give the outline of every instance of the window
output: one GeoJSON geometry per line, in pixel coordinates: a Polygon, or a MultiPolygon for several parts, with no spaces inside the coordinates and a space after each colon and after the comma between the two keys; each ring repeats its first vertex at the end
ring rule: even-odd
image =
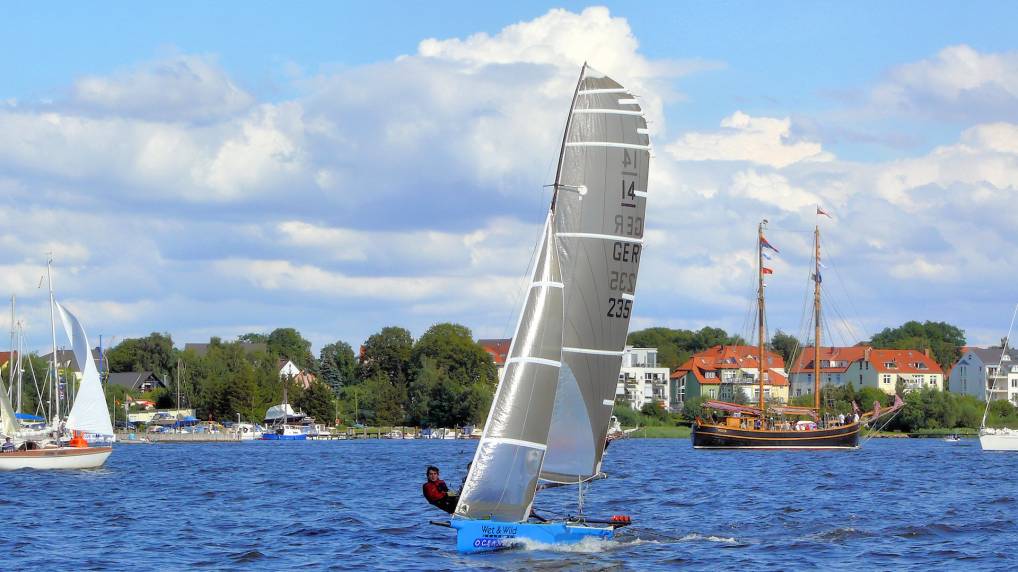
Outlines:
{"type": "Polygon", "coordinates": [[[882,383],[886,384],[890,384],[891,382],[891,375],[887,374],[882,374],[881,379],[882,383]]]}
{"type": "Polygon", "coordinates": [[[716,372],[714,371],[709,371],[705,372],[705,377],[709,379],[713,379],[717,377],[716,372]]]}
{"type": "Polygon", "coordinates": [[[885,368],[890,369],[896,369],[897,367],[896,363],[892,361],[888,361],[890,362],[886,362],[883,364],[885,368]]]}

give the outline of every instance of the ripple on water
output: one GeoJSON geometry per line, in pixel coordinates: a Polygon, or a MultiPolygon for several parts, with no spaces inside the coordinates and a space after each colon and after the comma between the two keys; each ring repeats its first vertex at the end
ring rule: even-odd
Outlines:
{"type": "MultiPolygon", "coordinates": [[[[455,531],[425,524],[446,516],[420,499],[423,466],[438,464],[450,486],[458,486],[476,442],[349,442],[241,445],[219,444],[117,448],[104,470],[85,473],[32,472],[0,473],[0,506],[10,530],[3,569],[206,569],[269,570],[283,569],[566,570],[647,570],[740,568],[774,570],[800,563],[805,569],[854,570],[860,568],[906,570],[942,569],[951,562],[981,569],[1018,569],[1011,546],[1018,545],[1013,480],[1018,457],[984,455],[980,451],[946,447],[928,440],[872,440],[856,453],[781,452],[765,455],[691,450],[688,440],[628,440],[614,444],[602,467],[612,477],[589,486],[584,513],[595,517],[625,512],[637,522],[606,543],[565,548],[534,545],[505,555],[464,556],[454,552],[455,531]],[[962,487],[938,475],[965,475],[972,483],[962,487]]],[[[565,487],[540,493],[535,507],[543,515],[576,514],[576,491],[565,487]]]]}

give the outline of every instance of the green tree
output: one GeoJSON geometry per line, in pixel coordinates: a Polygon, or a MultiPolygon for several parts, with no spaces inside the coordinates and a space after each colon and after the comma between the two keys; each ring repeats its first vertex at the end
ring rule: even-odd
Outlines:
{"type": "Polygon", "coordinates": [[[414,341],[409,331],[400,327],[386,327],[370,337],[364,342],[360,378],[366,380],[381,375],[385,377],[395,386],[405,387],[409,378],[414,341]]]}
{"type": "Polygon", "coordinates": [[[490,355],[473,340],[471,331],[463,325],[447,323],[433,325],[416,343],[411,353],[412,377],[408,393],[409,399],[407,406],[412,422],[442,426],[455,426],[479,421],[484,415],[480,410],[488,400],[494,386],[496,371],[490,355]]]}
{"type": "Polygon", "coordinates": [[[320,352],[320,370],[323,381],[336,392],[343,387],[357,382],[357,361],[353,350],[350,345],[342,341],[338,341],[324,346],[320,352]]]}
{"type": "Polygon", "coordinates": [[[296,396],[293,402],[294,406],[315,419],[320,423],[332,424],[335,414],[334,394],[331,388],[322,381],[314,380],[307,389],[300,389],[295,392],[296,396]]]}
{"type": "Polygon", "coordinates": [[[268,343],[269,336],[265,334],[261,333],[246,333],[238,336],[238,341],[242,342],[253,343],[268,343]]]}
{"type": "Polygon", "coordinates": [[[317,372],[317,364],[311,351],[311,342],[303,338],[295,328],[277,328],[268,335],[267,342],[269,353],[280,358],[293,361],[299,367],[309,369],[317,372]]]}
{"type": "Polygon", "coordinates": [[[930,350],[935,360],[945,371],[953,365],[961,355],[960,348],[966,344],[964,331],[955,326],[942,322],[924,322],[910,321],[897,328],[886,328],[872,338],[871,343],[873,347],[885,349],[914,349],[922,351],[930,350]]]}
{"type": "Polygon", "coordinates": [[[171,336],[167,333],[153,333],[143,338],[125,339],[118,344],[106,354],[110,372],[145,371],[151,371],[165,373],[174,369],[177,355],[171,336]]]}
{"type": "Polygon", "coordinates": [[[801,348],[799,340],[794,336],[784,333],[780,329],[775,332],[771,339],[770,347],[784,359],[786,366],[790,369],[794,366],[794,362],[801,348]]]}

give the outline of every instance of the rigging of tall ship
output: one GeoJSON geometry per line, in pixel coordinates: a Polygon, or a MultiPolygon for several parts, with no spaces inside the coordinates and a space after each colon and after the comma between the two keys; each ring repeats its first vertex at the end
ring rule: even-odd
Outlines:
{"type": "Polygon", "coordinates": [[[702,403],[704,413],[694,420],[691,436],[693,447],[699,449],[854,449],[860,446],[860,434],[863,427],[900,409],[904,405],[896,395],[893,407],[881,409],[877,403],[871,411],[860,412],[857,407],[848,417],[824,409],[820,382],[822,349],[820,224],[814,228],[814,249],[812,274],[813,290],[812,319],[814,344],[812,364],[813,406],[794,406],[775,401],[768,404],[766,386],[770,385],[770,376],[779,374],[772,371],[772,364],[765,347],[766,333],[765,276],[772,273],[763,262],[769,257],[765,250],[779,252],[765,237],[766,219],[759,223],[757,246],[756,353],[748,358],[757,365],[756,404],[743,404],[712,399],[702,403]]]}

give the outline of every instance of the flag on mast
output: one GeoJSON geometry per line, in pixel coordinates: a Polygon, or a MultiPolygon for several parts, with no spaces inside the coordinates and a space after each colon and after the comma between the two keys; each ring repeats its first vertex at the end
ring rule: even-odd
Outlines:
{"type": "Polygon", "coordinates": [[[822,209],[818,204],[816,208],[816,213],[819,217],[819,215],[827,216],[829,218],[833,218],[829,214],[822,209]]]}
{"type": "Polygon", "coordinates": [[[772,250],[777,253],[781,252],[780,251],[768,242],[766,238],[765,237],[761,235],[760,238],[760,243],[762,247],[768,248],[772,250]]]}

